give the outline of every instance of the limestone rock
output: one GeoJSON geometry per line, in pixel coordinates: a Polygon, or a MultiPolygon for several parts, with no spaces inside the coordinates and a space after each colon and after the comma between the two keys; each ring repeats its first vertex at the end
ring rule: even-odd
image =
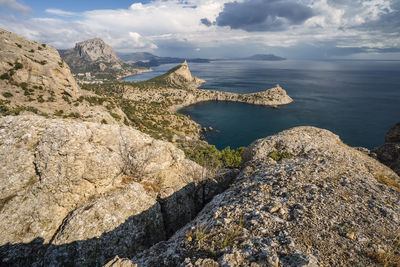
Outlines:
{"type": "Polygon", "coordinates": [[[36,116],[8,116],[0,119],[0,208],[1,212],[0,227],[0,252],[1,264],[20,266],[30,264],[48,265],[83,264],[90,262],[98,264],[104,264],[116,255],[123,257],[131,256],[157,242],[165,239],[169,232],[191,220],[203,204],[198,196],[204,195],[196,186],[203,178],[204,170],[195,163],[185,159],[184,153],[169,143],[155,140],[136,130],[123,126],[64,120],[51,120],[36,116]],[[166,222],[171,223],[169,227],[164,226],[166,222]]]}
{"type": "Polygon", "coordinates": [[[137,267],[137,265],[134,265],[130,260],[125,258],[123,259],[122,259],[117,256],[103,267],[137,267]]]}
{"type": "Polygon", "coordinates": [[[398,228],[400,221],[400,192],[394,187],[378,183],[379,177],[384,176],[399,184],[400,179],[394,172],[371,157],[342,143],[339,137],[326,130],[310,127],[297,127],[267,138],[256,141],[245,150],[245,166],[230,188],[213,199],[200,213],[196,219],[177,232],[170,240],[158,243],[151,248],[135,256],[131,261],[139,266],[196,266],[200,259],[204,262],[216,262],[221,266],[345,266],[360,265],[365,266],[378,265],[379,256],[395,258],[399,248],[395,244],[398,237],[398,228]],[[274,207],[280,208],[272,214],[274,207]]]}
{"type": "Polygon", "coordinates": [[[71,68],[74,73],[80,73],[91,72],[93,76],[101,75],[113,78],[118,78],[129,75],[140,73],[142,70],[137,69],[121,60],[115,53],[112,47],[107,44],[100,38],[94,38],[77,43],[74,48],[66,50],[60,50],[61,55],[71,68]]]}
{"type": "Polygon", "coordinates": [[[80,90],[71,74],[69,67],[61,58],[57,50],[50,46],[30,41],[18,35],[14,34],[0,28],[0,75],[3,75],[0,84],[4,88],[4,83],[15,84],[27,83],[44,91],[48,89],[52,91],[55,95],[61,96],[63,94],[67,94],[75,98],[80,96],[80,90]]]}
{"type": "Polygon", "coordinates": [[[200,87],[206,81],[192,75],[189,68],[186,59],[182,64],[171,70],[167,73],[166,81],[171,84],[175,86],[187,86],[195,88],[200,87]]]}
{"type": "Polygon", "coordinates": [[[385,138],[385,142],[382,146],[378,147],[373,150],[379,160],[383,163],[391,168],[400,176],[400,122],[390,129],[385,138]]]}

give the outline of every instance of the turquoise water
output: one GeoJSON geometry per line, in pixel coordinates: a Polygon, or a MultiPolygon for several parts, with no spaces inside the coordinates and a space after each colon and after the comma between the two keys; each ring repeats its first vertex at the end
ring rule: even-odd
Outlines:
{"type": "MultiPolygon", "coordinates": [[[[187,115],[200,124],[206,127],[210,126],[221,131],[220,133],[212,132],[206,133],[205,137],[208,142],[215,145],[220,149],[229,146],[233,147],[246,146],[256,139],[268,136],[289,128],[302,125],[311,125],[327,129],[339,135],[344,142],[352,146],[361,146],[372,148],[383,143],[385,133],[400,119],[400,61],[332,61],[326,62],[304,61],[282,61],[276,62],[242,61],[216,61],[208,63],[194,63],[188,64],[193,74],[207,81],[203,88],[242,93],[249,93],[263,90],[273,87],[278,82],[296,102],[276,109],[239,103],[221,102],[206,102],[195,104],[184,108],[179,111],[187,115]]],[[[168,69],[174,65],[168,66],[163,65],[159,67],[168,69]]]]}

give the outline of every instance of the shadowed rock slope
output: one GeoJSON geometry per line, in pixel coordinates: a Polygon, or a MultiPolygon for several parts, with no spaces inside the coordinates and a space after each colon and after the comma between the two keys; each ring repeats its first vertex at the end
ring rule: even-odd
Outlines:
{"type": "Polygon", "coordinates": [[[376,181],[383,177],[399,184],[399,177],[390,169],[364,154],[342,143],[339,137],[326,130],[310,127],[297,127],[254,142],[245,152],[245,167],[235,181],[233,186],[213,199],[192,222],[177,232],[169,241],[160,243],[133,258],[132,262],[141,266],[315,266],[398,266],[400,258],[399,241],[400,209],[400,193],[398,188],[384,185],[376,181]]]}
{"type": "Polygon", "coordinates": [[[1,264],[20,266],[34,264],[57,265],[90,263],[103,264],[117,255],[133,257],[134,253],[164,239],[193,218],[213,194],[220,193],[217,181],[206,181],[208,172],[195,163],[185,159],[184,153],[169,143],[155,140],[136,130],[123,126],[64,120],[51,120],[36,116],[9,116],[0,119],[0,252],[1,264]]]}
{"type": "Polygon", "coordinates": [[[385,142],[381,147],[375,148],[373,152],[375,153],[380,161],[391,168],[400,176],[400,122],[394,126],[390,129],[385,138],[385,142]]]}

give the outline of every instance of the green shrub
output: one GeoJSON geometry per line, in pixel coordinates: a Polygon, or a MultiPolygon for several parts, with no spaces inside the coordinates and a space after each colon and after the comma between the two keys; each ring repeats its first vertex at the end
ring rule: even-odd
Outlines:
{"type": "Polygon", "coordinates": [[[281,152],[275,151],[271,153],[270,152],[269,157],[276,161],[278,161],[285,158],[292,158],[293,156],[294,155],[289,152],[285,151],[281,152]]]}
{"type": "Polygon", "coordinates": [[[102,119],[101,122],[103,124],[108,124],[106,120],[104,119],[102,119]]]}
{"type": "Polygon", "coordinates": [[[111,112],[109,112],[111,116],[115,119],[119,121],[121,120],[121,116],[115,113],[111,112]]]}
{"type": "Polygon", "coordinates": [[[56,110],[54,113],[55,116],[62,116],[64,112],[63,110],[56,110]]]}
{"type": "Polygon", "coordinates": [[[15,70],[18,70],[23,68],[23,64],[19,62],[15,62],[14,67],[15,70]]]}
{"type": "Polygon", "coordinates": [[[228,147],[227,147],[221,151],[221,155],[220,157],[223,163],[224,167],[233,168],[239,167],[241,163],[242,159],[242,155],[244,150],[244,147],[239,147],[238,149],[234,150],[230,149],[229,145],[228,147]]]}
{"type": "Polygon", "coordinates": [[[9,80],[10,78],[9,74],[7,73],[5,73],[1,75],[0,78],[0,79],[5,80],[9,80]]]}
{"type": "Polygon", "coordinates": [[[64,118],[80,118],[80,114],[77,112],[72,112],[67,115],[64,115],[64,118]]]}
{"type": "Polygon", "coordinates": [[[242,160],[242,155],[245,147],[241,147],[235,150],[230,149],[230,147],[227,147],[220,152],[214,145],[206,145],[198,145],[193,148],[184,148],[185,155],[190,159],[202,166],[210,169],[229,168],[239,168],[242,160]]]}
{"type": "Polygon", "coordinates": [[[67,95],[63,95],[62,98],[64,101],[70,104],[71,102],[67,95]]]}
{"type": "Polygon", "coordinates": [[[45,102],[44,98],[43,100],[43,95],[39,95],[37,99],[38,102],[41,103],[45,102]]]}
{"type": "Polygon", "coordinates": [[[4,97],[9,98],[13,96],[10,92],[6,92],[2,94],[4,97]]]}
{"type": "Polygon", "coordinates": [[[47,64],[47,61],[45,60],[43,60],[39,62],[42,66],[43,65],[47,64]]]}

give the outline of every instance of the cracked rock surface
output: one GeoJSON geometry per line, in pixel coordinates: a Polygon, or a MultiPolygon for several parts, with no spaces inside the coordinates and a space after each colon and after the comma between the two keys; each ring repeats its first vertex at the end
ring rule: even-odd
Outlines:
{"type": "Polygon", "coordinates": [[[0,119],[0,252],[2,263],[18,265],[37,263],[38,264],[82,264],[86,261],[93,260],[97,263],[105,263],[116,255],[128,256],[166,238],[168,231],[175,231],[174,225],[183,224],[192,219],[203,204],[201,199],[196,194],[202,196],[197,185],[202,178],[203,169],[195,163],[186,159],[183,152],[169,143],[156,140],[136,130],[123,126],[64,120],[52,120],[37,116],[8,116],[0,119]],[[165,222],[170,222],[172,226],[165,227],[165,222]]]}
{"type": "Polygon", "coordinates": [[[244,157],[246,161],[245,167],[229,189],[214,198],[193,221],[180,230],[167,241],[161,242],[134,257],[131,261],[139,266],[373,266],[386,263],[397,264],[399,259],[400,192],[394,187],[381,184],[376,180],[383,176],[397,184],[400,179],[393,171],[367,155],[342,143],[339,137],[326,130],[310,127],[297,127],[267,138],[255,141],[245,152],[244,157]]]}

